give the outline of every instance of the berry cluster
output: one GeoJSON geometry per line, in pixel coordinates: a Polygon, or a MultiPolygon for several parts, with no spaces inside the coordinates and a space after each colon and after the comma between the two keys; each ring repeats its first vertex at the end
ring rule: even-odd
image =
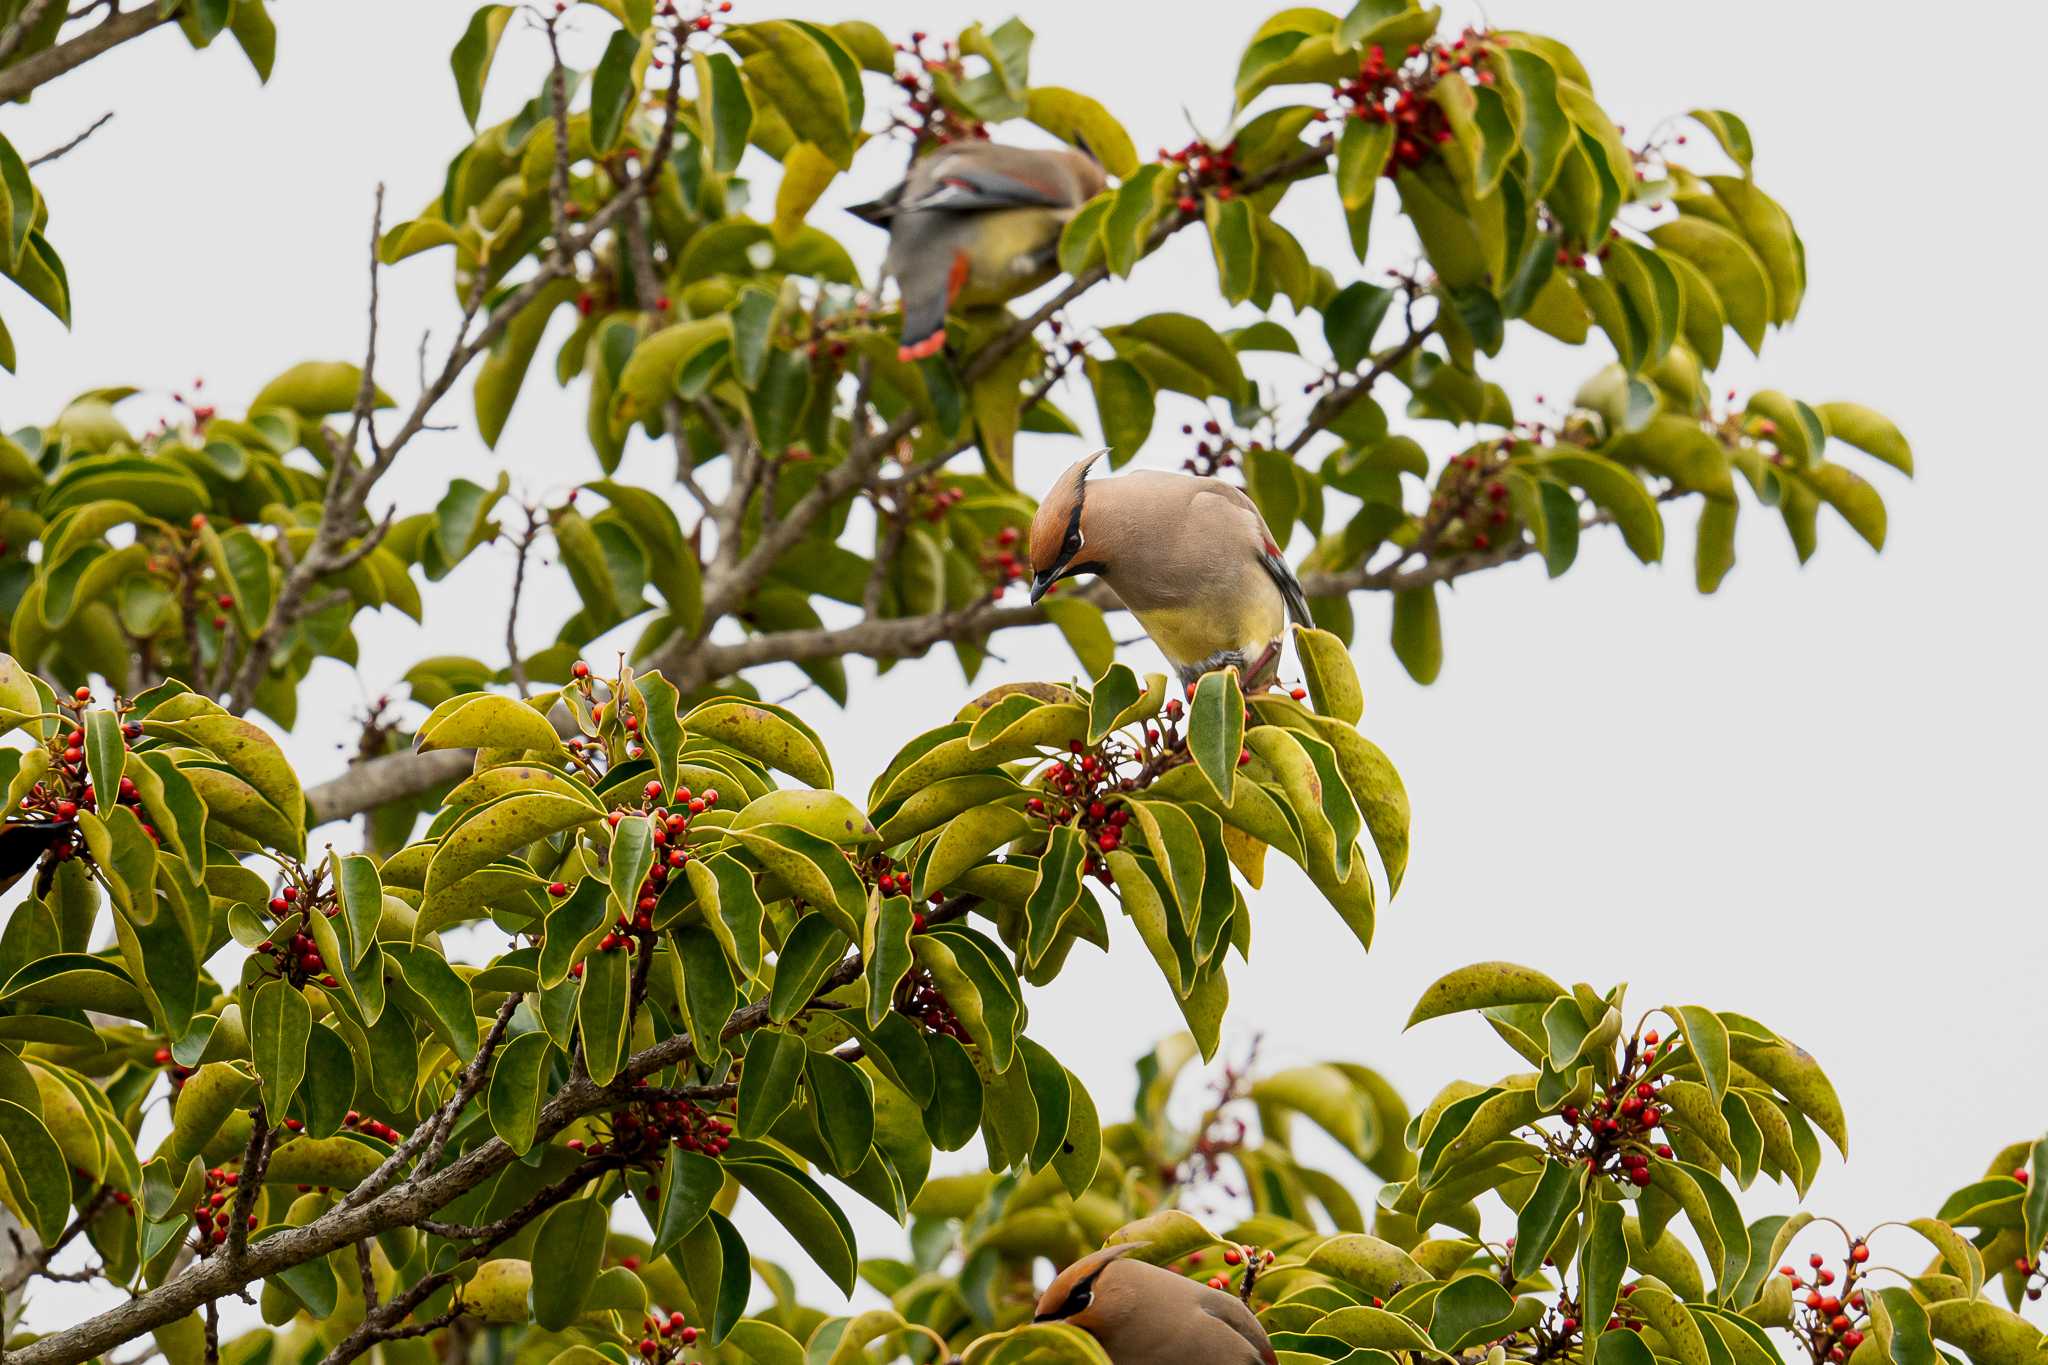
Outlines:
{"type": "Polygon", "coordinates": [[[259,943],[255,951],[271,956],[277,975],[296,988],[315,983],[331,989],[339,985],[321,954],[316,941],[304,925],[315,912],[331,919],[340,914],[340,906],[331,896],[323,897],[316,881],[306,885],[288,881],[265,907],[275,922],[276,935],[259,943]]]}
{"type": "MultiPolygon", "coordinates": [[[[195,1229],[195,1246],[199,1255],[205,1256],[228,1240],[233,1211],[226,1207],[233,1199],[239,1180],[239,1173],[214,1166],[206,1172],[204,1191],[201,1200],[192,1207],[195,1229]]],[[[246,1218],[246,1229],[253,1231],[258,1224],[257,1216],[252,1213],[246,1218]]]]}
{"type": "Polygon", "coordinates": [[[940,80],[953,85],[966,78],[963,57],[952,40],[929,41],[926,31],[913,31],[906,42],[895,44],[899,67],[894,82],[907,94],[906,112],[892,113],[891,129],[905,132],[919,153],[929,147],[965,141],[987,141],[990,135],[985,123],[953,108],[939,94],[940,80]]]}
{"type": "Polygon", "coordinates": [[[999,599],[1011,584],[1021,581],[1026,577],[1025,566],[1015,550],[1020,534],[1016,527],[1003,527],[985,542],[983,552],[978,561],[980,567],[995,585],[990,594],[992,600],[999,599]]]}
{"type": "Polygon", "coordinates": [[[657,1309],[646,1316],[644,1326],[647,1334],[638,1344],[638,1353],[649,1361],[678,1359],[680,1350],[694,1345],[699,1335],[698,1328],[687,1324],[685,1315],[677,1310],[664,1316],[657,1309]]]}
{"type": "Polygon", "coordinates": [[[351,1109],[345,1114],[343,1122],[345,1127],[355,1132],[392,1144],[397,1144],[406,1136],[389,1125],[351,1109]]]}
{"type": "Polygon", "coordinates": [[[1356,76],[1333,87],[1336,101],[1325,117],[1334,120],[1354,119],[1391,125],[1396,136],[1382,174],[1391,178],[1403,169],[1413,170],[1429,159],[1435,148],[1454,140],[1448,118],[1430,92],[1440,80],[1455,75],[1476,84],[1492,85],[1494,73],[1478,64],[1489,54],[1481,34],[1470,28],[1446,46],[1433,39],[1428,45],[1410,44],[1401,60],[1390,63],[1382,46],[1372,45],[1356,76]]]}
{"type": "MultiPolygon", "coordinates": [[[[856,868],[885,895],[902,895],[908,897],[913,896],[913,879],[907,871],[898,870],[894,861],[885,854],[877,854],[856,868]]],[[[913,913],[912,932],[922,932],[928,925],[923,911],[913,913]]],[[[928,897],[929,904],[936,906],[942,904],[945,899],[943,892],[933,891],[928,897]]]]}
{"type": "Polygon", "coordinates": [[[1176,152],[1163,147],[1158,150],[1158,159],[1177,168],[1178,188],[1176,207],[1186,217],[1201,213],[1201,198],[1206,193],[1221,201],[1231,200],[1237,192],[1236,185],[1242,178],[1242,172],[1236,163],[1237,143],[1233,141],[1221,147],[1214,147],[1196,138],[1176,152]]]}
{"type": "MultiPolygon", "coordinates": [[[[60,708],[75,713],[71,728],[48,740],[52,778],[36,782],[19,801],[19,808],[37,818],[69,826],[81,810],[98,812],[99,795],[90,781],[85,753],[84,714],[93,698],[91,689],[80,685],[70,697],[58,699],[60,708]]],[[[161,835],[147,819],[136,784],[126,776],[120,777],[116,803],[130,808],[140,820],[143,831],[154,842],[161,843],[161,835]]],[[[49,855],[59,863],[84,852],[82,837],[67,827],[50,846],[49,855]]],[[[120,727],[124,752],[142,735],[141,725],[128,721],[120,727]]],[[[131,708],[117,705],[118,714],[126,715],[131,708]]]]}
{"type": "Polygon", "coordinates": [[[940,523],[951,509],[965,498],[965,491],[957,487],[940,487],[927,485],[915,494],[913,504],[914,513],[933,525],[940,523]]]}
{"type": "Polygon", "coordinates": [[[963,1043],[969,1041],[964,1028],[944,995],[928,972],[921,969],[908,973],[899,984],[895,1004],[897,1011],[922,1024],[933,1033],[949,1036],[963,1043]]]}
{"type": "MultiPolygon", "coordinates": [[[[716,1157],[729,1146],[733,1129],[731,1122],[688,1101],[676,1099],[640,1100],[607,1115],[608,1139],[586,1144],[581,1138],[572,1138],[565,1144],[570,1151],[594,1157],[610,1156],[623,1165],[659,1168],[668,1146],[716,1157]]],[[[659,1186],[648,1186],[648,1197],[659,1197],[659,1186]]]]}
{"type": "Polygon", "coordinates": [[[1808,1258],[1811,1277],[1804,1277],[1790,1264],[1779,1267],[1778,1273],[1792,1282],[1795,1295],[1794,1328],[1814,1361],[1842,1362],[1864,1341],[1867,1322],[1865,1295],[1856,1286],[1871,1253],[1866,1241],[1860,1238],[1852,1241],[1845,1264],[1844,1280],[1839,1293],[1833,1289],[1836,1273],[1825,1266],[1825,1257],[1816,1252],[1808,1258]]]}
{"type": "Polygon", "coordinates": [[[1049,795],[1028,797],[1026,810],[1045,821],[1048,829],[1070,823],[1076,826],[1096,852],[1090,854],[1084,870],[1108,885],[1113,880],[1097,855],[1117,850],[1131,813],[1122,803],[1112,808],[1106,800],[1137,789],[1137,779],[1121,772],[1127,761],[1145,757],[1116,737],[1110,737],[1096,750],[1089,750],[1078,740],[1069,741],[1069,757],[1049,764],[1040,775],[1040,785],[1049,795]]]}
{"type": "MultiPolygon", "coordinates": [[[[1228,1270],[1211,1276],[1205,1281],[1210,1289],[1230,1290],[1232,1278],[1241,1272],[1256,1277],[1259,1270],[1272,1264],[1276,1254],[1271,1250],[1245,1245],[1232,1245],[1223,1250],[1221,1258],[1228,1270]]],[[[1204,1258],[1202,1253],[1195,1253],[1187,1259],[1191,1268],[1200,1266],[1204,1258]]]]}
{"type": "Polygon", "coordinates": [[[1440,475],[1431,498],[1424,527],[1425,543],[1433,550],[1448,554],[1483,551],[1512,540],[1514,515],[1509,500],[1509,491],[1502,477],[1511,441],[1483,445],[1450,460],[1440,475]]]}
{"type": "MultiPolygon", "coordinates": [[[[1607,1175],[1624,1188],[1650,1185],[1653,1159],[1671,1159],[1673,1148],[1658,1139],[1658,1129],[1666,1120],[1666,1112],[1657,1101],[1666,1077],[1656,1073],[1655,1065],[1660,1055],[1659,1034],[1652,1029],[1628,1045],[1621,1074],[1609,1082],[1585,1109],[1567,1104],[1558,1113],[1569,1127],[1562,1137],[1561,1155],[1584,1162],[1591,1170],[1607,1175]]],[[[1675,1037],[1662,1045],[1661,1055],[1668,1057],[1680,1047],[1681,1040],[1675,1037]]]]}
{"type": "MultiPolygon", "coordinates": [[[[1236,467],[1242,450],[1263,448],[1256,441],[1248,447],[1240,447],[1233,436],[1225,434],[1217,421],[1211,419],[1204,422],[1201,429],[1203,438],[1197,441],[1193,455],[1182,462],[1182,470],[1204,477],[1210,477],[1225,469],[1236,467]]],[[[1196,435],[1193,423],[1183,423],[1180,429],[1183,436],[1196,435]]]]}

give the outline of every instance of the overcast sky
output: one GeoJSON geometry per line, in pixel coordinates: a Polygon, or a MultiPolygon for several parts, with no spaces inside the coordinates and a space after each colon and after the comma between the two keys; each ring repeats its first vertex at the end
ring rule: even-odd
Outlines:
{"type": "MultiPolygon", "coordinates": [[[[1274,875],[1256,899],[1253,961],[1232,967],[1231,1042],[1262,1033],[1269,1063],[1341,1057],[1382,1068],[1417,1105],[1453,1076],[1488,1081],[1520,1063],[1474,1020],[1399,1032],[1412,1000],[1439,973],[1476,958],[1508,958],[1602,987],[1626,978],[1635,1005],[1697,1002],[1756,1015],[1820,1057],[1848,1111],[1854,1163],[1828,1162],[1809,1204],[1855,1224],[1927,1214],[2000,1146],[2048,1127],[2048,1051],[2041,1034],[2048,937],[2040,878],[2043,624],[2037,539],[2048,482],[2034,409],[2042,384],[2041,184],[2015,168],[2040,120],[2032,90],[1973,56],[1940,64],[1925,11],[1836,0],[1494,2],[1492,21],[1554,33],[1579,51],[1606,107],[1635,131],[1699,105],[1735,108],[1754,132],[1758,182],[1787,206],[1806,242],[1810,281],[1801,318],[1754,362],[1731,340],[1722,386],[1865,401],[1891,414],[1914,444],[1920,475],[1910,483],[1852,454],[1891,507],[1890,548],[1878,558],[1826,511],[1819,556],[1800,569],[1775,518],[1745,507],[1738,568],[1713,599],[1691,588],[1691,511],[1673,512],[1667,566],[1642,569],[1607,535],[1592,535],[1568,577],[1548,583],[1534,561],[1465,581],[1443,605],[1447,663],[1435,687],[1412,685],[1385,650],[1386,601],[1358,603],[1366,730],[1400,765],[1416,810],[1411,872],[1367,957],[1299,876],[1274,875]]],[[[0,384],[0,423],[47,421],[73,392],[123,382],[146,390],[123,411],[140,430],[197,374],[227,412],[289,362],[359,354],[364,312],[363,244],[374,185],[386,181],[394,218],[426,203],[466,133],[445,61],[471,7],[447,1],[280,2],[278,69],[264,89],[233,50],[194,56],[171,31],[137,42],[5,114],[4,132],[29,155],[63,141],[108,108],[118,116],[81,149],[38,174],[75,296],[68,335],[15,296],[4,305],[22,365],[0,384]]],[[[1146,150],[1226,123],[1230,74],[1261,6],[1034,0],[1033,80],[1098,94],[1146,150]]],[[[488,549],[428,594],[431,634],[394,615],[361,619],[362,682],[335,664],[313,674],[292,751],[311,781],[339,767],[348,713],[422,655],[461,652],[500,662],[508,554],[488,549]]],[[[1059,983],[1031,995],[1031,1032],[1079,1072],[1107,1118],[1128,1112],[1132,1060],[1180,1021],[1134,934],[1119,920],[1112,955],[1079,950],[1059,983]]],[[[580,388],[561,394],[545,375],[549,343],[495,455],[471,434],[466,386],[444,413],[463,429],[419,441],[387,488],[407,511],[428,506],[457,472],[543,497],[593,475],[580,388]]],[[[950,655],[899,666],[882,690],[857,663],[851,713],[810,693],[796,704],[829,740],[843,787],[858,795],[896,747],[970,696],[950,655]]],[[[446,255],[428,255],[386,275],[386,387],[410,399],[412,342],[453,317],[446,255]]],[[[1192,233],[1075,312],[1094,323],[1190,304],[1184,279],[1210,275],[1205,246],[1192,233]]],[[[1566,350],[1518,328],[1489,372],[1519,398],[1570,391],[1606,354],[1566,350]]],[[[1010,11],[961,4],[808,0],[788,12],[945,31],[1010,11]]],[[[1074,665],[1056,635],[1007,636],[979,681],[1070,675],[1074,665]]],[[[1342,278],[1349,258],[1326,186],[1307,186],[1283,216],[1342,278]]],[[[539,85],[539,36],[508,33],[485,113],[498,118],[539,85]]],[[[537,649],[574,608],[566,584],[532,592],[520,638],[537,649]]],[[[855,203],[901,169],[897,150],[873,148],[825,202],[855,203]]],[[[1999,5],[1998,51],[2040,51],[2048,9],[1999,5]]],[[[1019,480],[1041,489],[1080,447],[1046,440],[1020,447],[1019,480]]],[[[850,1197],[866,1254],[890,1254],[897,1236],[850,1197]]],[[[669,460],[639,437],[626,472],[659,484],[669,460]]],[[[881,234],[829,216],[871,273],[881,234]]],[[[1789,1204],[1790,1192],[1758,1186],[1744,1200],[1752,1215],[1789,1204]]],[[[754,1244],[823,1285],[772,1232],[754,1244]]],[[[50,1294],[37,1307],[46,1324],[73,1313],[50,1294]]],[[[590,18],[579,45],[590,62],[604,26],[590,18]]],[[[1148,462],[1175,464],[1183,452],[1156,438],[1148,462]]],[[[1390,233],[1372,267],[1405,263],[1390,233]]],[[[1141,670],[1160,663],[1143,644],[1125,652],[1141,670]]]]}

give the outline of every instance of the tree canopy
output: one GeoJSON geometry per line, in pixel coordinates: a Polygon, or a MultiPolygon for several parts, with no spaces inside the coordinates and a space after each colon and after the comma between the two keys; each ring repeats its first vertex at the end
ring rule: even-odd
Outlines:
{"type": "MultiPolygon", "coordinates": [[[[365,354],[295,363],[234,412],[190,398],[179,421],[132,431],[115,383],[0,438],[1,755],[0,1196],[23,1238],[0,1280],[10,1311],[40,1283],[76,1273],[127,1293],[98,1314],[6,1345],[22,1365],[107,1358],[146,1333],[171,1362],[311,1360],[1106,1361],[1084,1332],[1028,1320],[1035,1265],[1115,1242],[1244,1294],[1288,1361],[1758,1365],[1792,1342],[1817,1365],[2039,1365],[2040,1332],[2014,1311],[2043,1285],[2048,1143],[2014,1142],[1932,1216],[1788,1261],[1822,1233],[1805,1211],[1746,1218],[1737,1196],[1763,1177],[1802,1199],[1847,1119],[1816,1058],[1745,1013],[1687,1004],[1628,1014],[1623,992],[1483,962],[1432,985],[1413,1020],[1478,1011],[1517,1058],[1495,1082],[1451,1082],[1417,1110],[1354,1060],[1270,1070],[1230,1058],[1196,1128],[1177,1127],[1166,1101],[1193,1061],[1217,1059],[1232,974],[1261,969],[1260,888],[1272,853],[1295,863],[1364,951],[1408,864],[1409,802],[1397,768],[1364,731],[1354,596],[1392,593],[1392,654],[1423,682],[1442,666],[1444,585],[1531,556],[1562,577],[1592,534],[1656,563],[1682,511],[1701,592],[1723,581],[1744,508],[1815,553],[1822,507],[1881,548],[1885,503],[1859,470],[1913,467],[1905,438],[1868,406],[1715,382],[1728,337],[1754,353],[1800,309],[1806,254],[1735,113],[1704,108],[1631,143],[1563,43],[1518,29],[1450,29],[1412,0],[1284,10],[1247,33],[1227,128],[1144,156],[1104,100],[1031,80],[1032,30],[1019,19],[894,41],[870,23],[761,18],[723,2],[478,7],[449,61],[472,130],[430,204],[373,210],[365,354]],[[1289,636],[1301,687],[1246,694],[1230,670],[1179,691],[1118,661],[1100,586],[1019,603],[1017,541],[1036,507],[1016,469],[1024,431],[1240,480],[1299,569],[1316,619],[1289,636]],[[860,276],[832,190],[852,165],[981,137],[1084,147],[1114,182],[1065,225],[1052,292],[955,316],[940,354],[902,360],[890,298],[860,276]],[[581,604],[542,651],[419,659],[402,678],[413,707],[373,716],[344,772],[300,773],[275,739],[298,725],[316,660],[354,661],[360,614],[390,608],[433,629],[422,588],[496,541],[517,548],[509,622],[530,574],[563,573],[581,604]],[[1030,1031],[1032,992],[1127,919],[1188,1025],[1140,1063],[1135,1113],[1117,1120],[1030,1031]],[[551,338],[554,379],[587,394],[589,450],[575,487],[546,502],[456,478],[427,506],[392,504],[382,482],[466,387],[478,436],[500,442],[551,338]],[[813,723],[757,691],[758,669],[789,663],[846,706],[850,655],[886,664],[944,645],[962,666],[960,699],[861,787],[843,783],[813,723]],[[1216,268],[1190,309],[1080,324],[1066,308],[1185,230],[1207,236],[1216,268]],[[381,290],[450,280],[461,322],[407,386],[379,324],[381,290]],[[1518,407],[1501,381],[1524,327],[1588,353],[1571,402],[1518,407]],[[752,1219],[777,1222],[842,1294],[864,1282],[887,1307],[818,1306],[745,1240],[752,1219]],[[997,637],[1049,623],[1074,650],[1072,680],[994,679],[997,637]],[[478,126],[501,44],[542,44],[549,75],[508,121],[478,126]],[[854,1196],[909,1227],[901,1256],[862,1255],[841,1204],[854,1196]],[[1293,1146],[1313,1126],[1380,1182],[1367,1199],[1293,1146]],[[618,478],[628,441],[669,446],[674,478],[654,487],[618,478]],[[1350,254],[1318,262],[1283,218],[1341,220],[1350,254]],[[561,60],[568,23],[609,34],[593,70],[561,60]],[[267,1325],[221,1339],[221,1305],[248,1290],[267,1325]],[[986,1172],[933,1176],[937,1155],[979,1145],[986,1172]],[[1932,1261],[1881,1273],[1870,1246],[1932,1261]]],[[[263,0],[163,0],[137,8],[0,0],[0,95],[15,100],[160,27],[269,69],[277,35],[263,0]]],[[[0,267],[28,302],[68,318],[68,282],[30,162],[0,136],[0,267]]]]}

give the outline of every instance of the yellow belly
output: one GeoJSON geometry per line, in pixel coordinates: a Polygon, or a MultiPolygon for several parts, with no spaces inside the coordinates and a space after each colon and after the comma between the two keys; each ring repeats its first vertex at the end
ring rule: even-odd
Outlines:
{"type": "Polygon", "coordinates": [[[1238,651],[1251,658],[1282,634],[1285,622],[1284,606],[1275,593],[1273,603],[1245,603],[1234,613],[1186,607],[1160,608],[1134,612],[1146,632],[1175,666],[1192,665],[1227,651],[1238,651]]]}
{"type": "Polygon", "coordinates": [[[1057,242],[1068,213],[1044,208],[1020,208],[984,214],[978,223],[970,253],[968,276],[954,302],[961,309],[1001,304],[1048,281],[1055,271],[1047,269],[1050,250],[1057,242]]]}

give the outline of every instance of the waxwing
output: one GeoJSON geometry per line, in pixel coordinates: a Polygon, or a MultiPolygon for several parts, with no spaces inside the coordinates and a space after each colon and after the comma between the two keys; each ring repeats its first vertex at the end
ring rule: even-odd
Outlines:
{"type": "Polygon", "coordinates": [[[1104,169],[1083,150],[1031,149],[980,142],[960,142],[942,146],[913,163],[904,181],[879,199],[851,207],[850,212],[891,232],[882,272],[896,280],[903,306],[899,356],[907,361],[935,354],[943,345],[948,308],[997,305],[1049,281],[1057,271],[1057,245],[1064,226],[1078,208],[1105,187],[1104,169]]]}
{"type": "Polygon", "coordinates": [[[1263,1327],[1238,1297],[1158,1266],[1124,1258],[1147,1244],[1128,1243],[1094,1252],[1062,1270],[1040,1298],[1034,1322],[1063,1321],[1086,1331],[1103,1346],[1114,1365],[1276,1365],[1276,1355],[1263,1327]]]}
{"type": "Polygon", "coordinates": [[[1097,450],[1063,473],[1040,504],[1031,527],[1028,545],[1034,603],[1059,579],[1090,572],[1106,582],[1189,686],[1207,671],[1235,665],[1248,691],[1270,685],[1277,675],[1286,623],[1312,624],[1304,592],[1254,503],[1242,489],[1217,479],[1162,471],[1136,471],[1090,482],[1088,469],[1107,452],[1097,450]]]}

